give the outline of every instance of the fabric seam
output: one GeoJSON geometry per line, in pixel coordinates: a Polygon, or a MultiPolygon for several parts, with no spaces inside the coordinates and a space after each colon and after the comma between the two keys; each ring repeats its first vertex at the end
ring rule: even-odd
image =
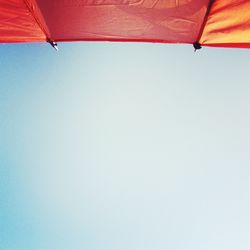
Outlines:
{"type": "Polygon", "coordinates": [[[35,14],[34,8],[33,8],[32,4],[30,4],[29,0],[23,0],[23,1],[25,4],[28,10],[35,21],[40,29],[44,34],[46,38],[47,41],[51,41],[50,37],[48,33],[44,27],[43,26],[39,19],[35,14]]]}

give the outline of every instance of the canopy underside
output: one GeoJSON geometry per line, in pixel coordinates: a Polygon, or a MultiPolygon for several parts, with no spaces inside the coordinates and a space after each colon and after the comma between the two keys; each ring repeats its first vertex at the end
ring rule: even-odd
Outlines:
{"type": "Polygon", "coordinates": [[[73,41],[127,41],[150,42],[177,43],[193,43],[198,42],[203,45],[214,46],[239,47],[250,47],[250,2],[239,0],[227,0],[229,1],[216,0],[212,2],[208,0],[90,0],[59,0],[55,1],[47,0],[2,0],[0,4],[0,42],[10,42],[73,41]],[[212,3],[211,8],[207,7],[212,3]]]}

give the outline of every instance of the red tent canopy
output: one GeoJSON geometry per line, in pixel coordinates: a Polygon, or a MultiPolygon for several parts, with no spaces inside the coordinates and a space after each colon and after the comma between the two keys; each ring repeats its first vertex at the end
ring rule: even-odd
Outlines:
{"type": "Polygon", "coordinates": [[[47,41],[51,42],[66,41],[127,41],[150,42],[175,43],[188,43],[198,45],[233,47],[250,47],[250,1],[246,0],[129,0],[0,0],[0,42],[36,42],[47,41]]]}

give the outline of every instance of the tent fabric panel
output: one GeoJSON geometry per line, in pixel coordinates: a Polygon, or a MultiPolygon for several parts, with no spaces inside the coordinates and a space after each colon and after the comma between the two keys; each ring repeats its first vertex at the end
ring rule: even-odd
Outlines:
{"type": "Polygon", "coordinates": [[[215,0],[210,11],[210,13],[202,35],[200,41],[201,45],[206,45],[222,47],[239,47],[246,48],[250,47],[250,1],[246,0],[231,0],[225,1],[215,0]]]}
{"type": "Polygon", "coordinates": [[[47,0],[36,0],[48,27],[52,40],[57,41],[79,41],[83,40],[122,41],[162,42],[175,43],[191,43],[195,42],[199,33],[207,8],[209,0],[178,0],[117,0],[59,0],[55,1],[47,0]]]}
{"type": "Polygon", "coordinates": [[[41,30],[39,26],[30,12],[25,1],[23,0],[1,0],[0,5],[0,42],[26,42],[45,41],[46,39],[45,35],[41,30]]]}

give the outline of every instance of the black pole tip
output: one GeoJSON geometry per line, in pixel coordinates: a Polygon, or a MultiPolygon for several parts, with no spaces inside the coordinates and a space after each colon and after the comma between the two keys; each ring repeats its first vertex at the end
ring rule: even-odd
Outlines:
{"type": "Polygon", "coordinates": [[[51,40],[48,40],[48,44],[49,42],[50,44],[54,49],[58,51],[58,47],[57,43],[51,40]]]}
{"type": "Polygon", "coordinates": [[[194,44],[193,42],[193,46],[195,50],[195,51],[201,49],[202,47],[200,43],[199,42],[195,42],[194,44]]]}

